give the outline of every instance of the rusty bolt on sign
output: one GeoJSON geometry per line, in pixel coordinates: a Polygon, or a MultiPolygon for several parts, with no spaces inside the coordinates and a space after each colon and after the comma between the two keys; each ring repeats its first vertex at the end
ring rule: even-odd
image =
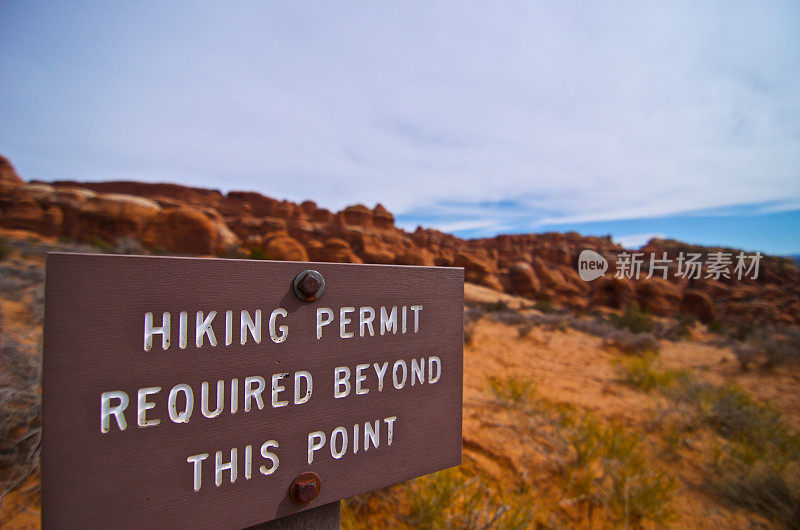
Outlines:
{"type": "Polygon", "coordinates": [[[304,270],[295,277],[293,284],[294,291],[297,297],[302,301],[311,302],[320,298],[324,292],[325,288],[325,281],[322,275],[318,272],[314,270],[304,270]]]}
{"type": "Polygon", "coordinates": [[[298,505],[306,504],[312,501],[318,496],[321,489],[321,479],[316,473],[310,472],[304,472],[297,477],[292,483],[289,490],[289,494],[291,501],[298,505]]]}

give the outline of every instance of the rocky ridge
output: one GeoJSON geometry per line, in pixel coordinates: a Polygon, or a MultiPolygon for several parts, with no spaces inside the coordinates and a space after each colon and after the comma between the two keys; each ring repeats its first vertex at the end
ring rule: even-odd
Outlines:
{"type": "MultiPolygon", "coordinates": [[[[596,307],[621,308],[633,303],[656,315],[688,313],[705,322],[730,321],[800,323],[800,274],[797,264],[788,258],[766,257],[761,261],[758,279],[677,279],[674,274],[676,265],[672,265],[666,280],[656,277],[637,280],[613,278],[617,255],[625,250],[607,237],[588,237],[572,232],[497,236],[493,238],[466,240],[431,229],[417,228],[412,234],[395,226],[393,215],[380,204],[373,208],[355,204],[335,213],[308,200],[299,204],[274,199],[254,192],[232,191],[224,195],[218,191],[177,185],[130,182],[83,183],[68,181],[48,183],[23,181],[8,160],[0,156],[0,227],[85,242],[102,240],[112,243],[129,237],[149,248],[181,254],[225,256],[240,250],[275,260],[450,266],[464,267],[466,281],[580,311],[596,307]],[[583,249],[592,249],[608,259],[610,273],[592,282],[582,281],[577,272],[578,256],[583,249]]],[[[676,241],[653,239],[641,251],[660,257],[664,251],[674,258],[680,251],[703,253],[733,250],[691,246],[676,241]]]]}

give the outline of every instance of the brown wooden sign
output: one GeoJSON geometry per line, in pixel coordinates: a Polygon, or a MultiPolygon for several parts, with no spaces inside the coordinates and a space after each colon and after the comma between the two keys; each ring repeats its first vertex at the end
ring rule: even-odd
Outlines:
{"type": "Polygon", "coordinates": [[[461,456],[463,269],[449,268],[66,254],[49,254],[47,265],[45,336],[44,342],[42,479],[43,525],[54,528],[147,527],[246,527],[460,464],[461,456]],[[307,268],[318,272],[321,277],[297,278],[307,268]]]}

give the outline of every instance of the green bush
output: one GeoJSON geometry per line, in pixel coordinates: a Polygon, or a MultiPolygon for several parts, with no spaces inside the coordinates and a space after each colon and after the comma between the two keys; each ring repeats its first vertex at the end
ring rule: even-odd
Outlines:
{"type": "Polygon", "coordinates": [[[623,329],[627,329],[634,333],[648,333],[653,331],[655,327],[655,323],[650,315],[643,312],[633,305],[629,305],[625,309],[622,315],[611,315],[611,323],[617,327],[623,329]]]}
{"type": "Polygon", "coordinates": [[[268,260],[272,259],[268,255],[263,249],[257,247],[250,250],[249,257],[250,259],[259,260],[268,260]]]}
{"type": "Polygon", "coordinates": [[[478,475],[468,478],[456,468],[451,469],[418,478],[405,484],[406,493],[410,501],[408,509],[398,513],[397,518],[403,523],[413,528],[440,529],[463,528],[476,529],[501,528],[510,530],[530,528],[534,521],[533,507],[529,495],[516,495],[507,503],[500,497],[499,493],[491,490],[478,475]]]}
{"type": "Polygon", "coordinates": [[[488,382],[491,390],[501,404],[516,408],[521,408],[526,406],[531,403],[536,393],[536,385],[532,378],[525,378],[511,377],[505,380],[495,377],[489,377],[488,382]]]}
{"type": "Polygon", "coordinates": [[[658,359],[653,354],[646,354],[640,357],[632,357],[624,360],[618,371],[622,382],[632,387],[647,391],[667,388],[671,386],[683,372],[671,370],[658,370],[658,359]]]}
{"type": "Polygon", "coordinates": [[[566,436],[574,457],[566,467],[568,493],[577,497],[589,498],[593,504],[606,507],[614,522],[622,526],[637,525],[646,520],[662,525],[672,520],[674,515],[669,504],[675,488],[674,479],[661,470],[651,467],[643,449],[640,436],[618,426],[605,424],[592,414],[587,413],[567,421],[566,436]]]}
{"type": "Polygon", "coordinates": [[[4,260],[9,256],[11,252],[11,248],[6,237],[0,237],[0,260],[4,260]]]}
{"type": "Polygon", "coordinates": [[[90,237],[88,242],[90,245],[98,249],[104,253],[115,253],[116,248],[113,244],[99,236],[94,235],[90,237]]]}
{"type": "Polygon", "coordinates": [[[490,312],[505,312],[509,310],[509,306],[506,302],[502,300],[498,300],[498,301],[485,304],[485,311],[490,312]]]}

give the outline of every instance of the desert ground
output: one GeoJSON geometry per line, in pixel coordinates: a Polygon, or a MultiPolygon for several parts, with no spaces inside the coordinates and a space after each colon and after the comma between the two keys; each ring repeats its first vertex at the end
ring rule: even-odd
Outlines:
{"type": "MultiPolygon", "coordinates": [[[[557,304],[505,294],[485,286],[465,284],[463,465],[455,468],[342,502],[342,528],[628,528],[747,528],[800,527],[800,369],[797,329],[787,327],[747,333],[700,323],[689,317],[656,317],[637,309],[582,311],[561,309],[557,304]]],[[[41,345],[45,253],[50,250],[95,251],[99,249],[18,230],[3,230],[0,266],[0,415],[2,500],[0,518],[3,528],[37,528],[40,524],[38,458],[41,345]]]]}

